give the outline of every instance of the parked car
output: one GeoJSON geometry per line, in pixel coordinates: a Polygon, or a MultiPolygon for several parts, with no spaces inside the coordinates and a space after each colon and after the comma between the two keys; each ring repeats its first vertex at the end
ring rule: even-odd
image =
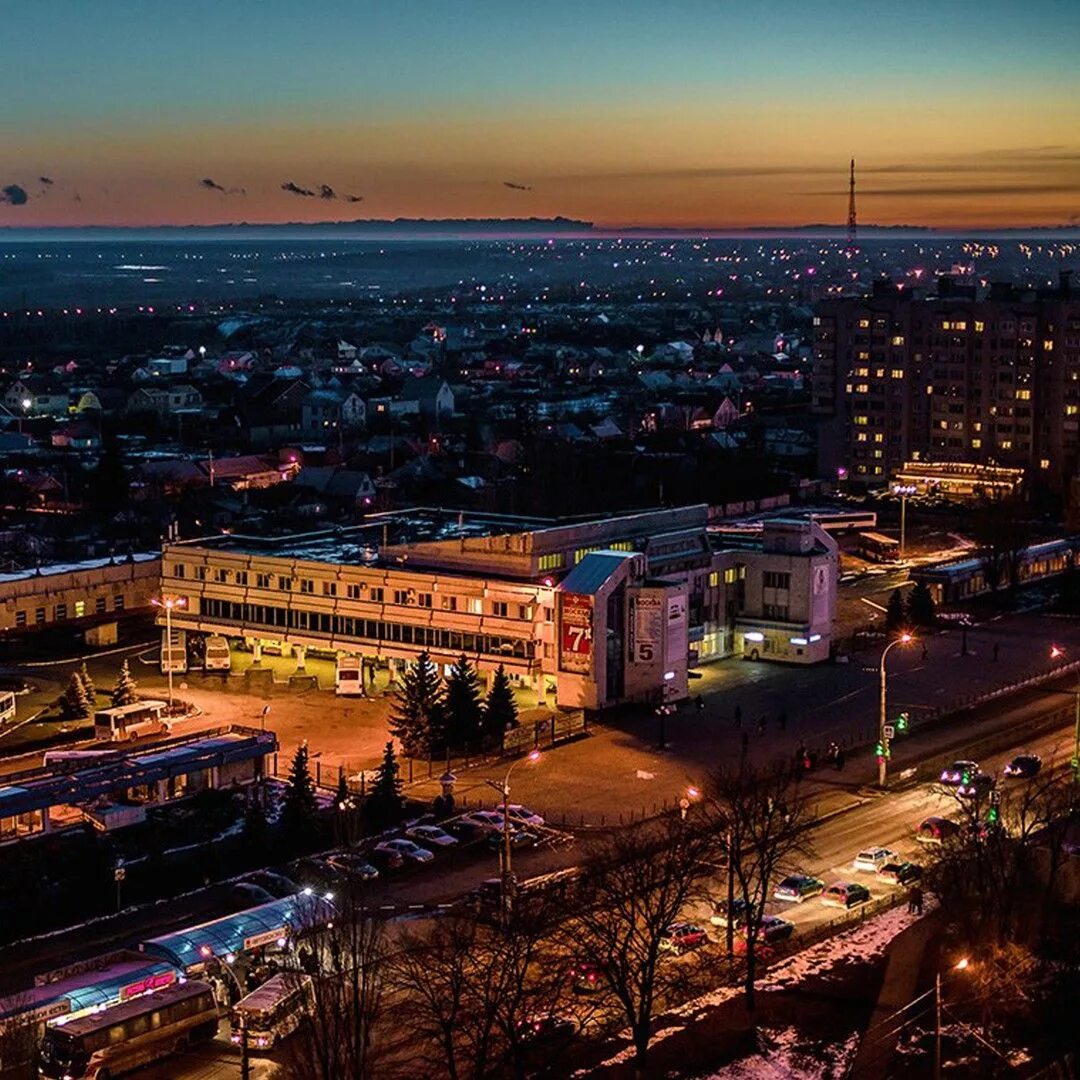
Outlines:
{"type": "Polygon", "coordinates": [[[271,893],[257,884],[246,881],[242,881],[233,884],[230,889],[230,900],[234,903],[241,904],[244,908],[253,907],[270,902],[276,898],[271,893]]]}
{"type": "Polygon", "coordinates": [[[274,871],[264,870],[256,870],[246,875],[244,879],[264,889],[276,898],[283,898],[294,895],[299,891],[299,886],[292,880],[283,874],[274,871]]]}
{"type": "Polygon", "coordinates": [[[403,854],[395,849],[380,844],[375,846],[367,855],[373,865],[381,872],[397,870],[403,867],[405,861],[403,854]]]}
{"type": "Polygon", "coordinates": [[[693,923],[679,922],[671,925],[660,939],[659,944],[660,949],[678,955],[701,946],[708,942],[708,936],[704,928],[693,923]]]}
{"type": "Polygon", "coordinates": [[[405,836],[416,841],[420,841],[427,846],[446,847],[457,846],[458,839],[451,835],[442,828],[433,824],[419,824],[405,830],[405,836]]]}
{"type": "Polygon", "coordinates": [[[895,885],[905,885],[920,879],[922,875],[922,868],[918,865],[909,861],[898,860],[886,864],[878,870],[878,875],[881,880],[895,885]]]}
{"type": "Polygon", "coordinates": [[[532,1017],[519,1022],[518,1031],[522,1042],[532,1047],[548,1047],[561,1044],[573,1038],[577,1031],[577,1023],[571,1018],[553,1013],[549,1013],[532,1017]]]}
{"type": "Polygon", "coordinates": [[[730,924],[737,928],[744,923],[749,905],[744,899],[735,898],[730,905],[730,914],[727,900],[719,901],[714,905],[714,911],[710,918],[712,925],[725,928],[730,924]]]}
{"type": "Polygon", "coordinates": [[[915,836],[916,840],[924,844],[939,845],[949,838],[960,832],[960,827],[951,820],[939,817],[928,817],[919,826],[915,836]]]}
{"type": "Polygon", "coordinates": [[[863,885],[858,883],[837,882],[826,889],[822,894],[821,898],[823,905],[848,909],[858,904],[868,902],[871,898],[869,890],[863,885]]]}
{"type": "MultiPolygon", "coordinates": [[[[509,838],[511,848],[531,847],[539,842],[539,836],[531,831],[510,827],[509,838]]],[[[494,850],[499,850],[504,843],[503,832],[501,830],[487,833],[487,845],[494,850]]]]}
{"type": "Polygon", "coordinates": [[[812,876],[800,874],[793,874],[782,880],[774,891],[774,899],[784,901],[800,903],[821,893],[825,887],[824,882],[812,876]]]}
{"type": "Polygon", "coordinates": [[[966,781],[957,786],[956,790],[958,795],[963,798],[979,798],[991,792],[995,786],[995,779],[991,774],[981,772],[972,776],[966,781]]]}
{"type": "Polygon", "coordinates": [[[353,852],[327,856],[325,860],[327,864],[335,869],[345,879],[352,878],[362,881],[376,880],[379,876],[379,870],[364,857],[353,852]]]}
{"type": "MultiPolygon", "coordinates": [[[[769,951],[767,947],[788,939],[793,935],[795,928],[793,923],[781,917],[773,915],[767,915],[761,921],[754,936],[758,952],[769,951]]],[[[744,925],[735,937],[734,950],[737,954],[745,953],[747,946],[747,930],[744,925]]]]}
{"type": "Polygon", "coordinates": [[[545,825],[545,819],[540,815],[519,804],[509,804],[507,808],[507,816],[514,824],[538,827],[545,825]]]}
{"type": "Polygon", "coordinates": [[[460,843],[470,843],[476,841],[489,830],[473,822],[462,819],[455,819],[445,823],[444,829],[460,843]]]}
{"type": "Polygon", "coordinates": [[[1003,773],[1005,777],[1026,779],[1033,777],[1039,773],[1042,763],[1040,755],[1032,753],[1024,753],[1016,756],[1004,766],[1003,773]]]}
{"type": "Polygon", "coordinates": [[[468,812],[459,819],[483,831],[501,830],[504,823],[502,812],[482,810],[468,812]]]}
{"type": "Polygon", "coordinates": [[[403,838],[398,838],[379,843],[375,846],[374,851],[393,851],[401,855],[403,859],[421,864],[433,861],[434,857],[433,853],[426,848],[422,847],[411,840],[403,838]]]}
{"type": "Polygon", "coordinates": [[[290,873],[300,885],[300,891],[308,887],[316,892],[324,892],[334,888],[340,881],[340,873],[323,858],[314,857],[302,858],[290,864],[288,868],[290,873]]]}
{"type": "Polygon", "coordinates": [[[969,760],[959,760],[953,762],[943,770],[939,778],[941,784],[948,786],[958,786],[968,782],[981,771],[978,764],[969,760]]]}
{"type": "Polygon", "coordinates": [[[860,851],[855,858],[853,865],[856,871],[875,872],[879,871],[881,867],[895,860],[897,856],[893,851],[883,847],[872,847],[860,851]]]}

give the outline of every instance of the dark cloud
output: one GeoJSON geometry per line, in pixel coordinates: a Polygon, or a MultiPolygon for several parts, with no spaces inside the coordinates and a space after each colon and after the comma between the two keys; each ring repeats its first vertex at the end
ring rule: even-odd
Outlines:
{"type": "Polygon", "coordinates": [[[25,189],[16,184],[9,184],[0,189],[0,205],[7,204],[5,205],[18,206],[25,205],[28,201],[29,197],[25,189]]]}
{"type": "Polygon", "coordinates": [[[246,189],[239,187],[225,187],[211,178],[206,177],[200,180],[200,186],[206,190],[210,190],[229,195],[242,195],[246,194],[246,189]]]}
{"type": "Polygon", "coordinates": [[[82,202],[82,196],[77,192],[75,192],[72,198],[74,202],[82,202]]]}
{"type": "Polygon", "coordinates": [[[521,191],[531,191],[532,187],[531,186],[504,180],[502,183],[504,187],[514,190],[521,191]]]}
{"type": "Polygon", "coordinates": [[[360,195],[346,194],[342,196],[346,202],[353,203],[363,202],[364,196],[360,195]]]}
{"type": "Polygon", "coordinates": [[[38,179],[41,184],[45,186],[50,187],[54,184],[54,180],[50,177],[46,176],[40,176],[38,179]]]}
{"type": "Polygon", "coordinates": [[[326,200],[333,200],[338,198],[337,194],[331,186],[326,184],[321,184],[319,187],[319,198],[326,200]]]}
{"type": "Polygon", "coordinates": [[[312,190],[301,187],[291,181],[285,181],[280,186],[281,190],[291,194],[306,198],[314,198],[317,194],[312,190]]]}

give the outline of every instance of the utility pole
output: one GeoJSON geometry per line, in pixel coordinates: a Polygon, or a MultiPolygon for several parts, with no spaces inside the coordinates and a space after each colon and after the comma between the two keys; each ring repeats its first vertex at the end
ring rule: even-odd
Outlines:
{"type": "Polygon", "coordinates": [[[849,199],[847,226],[846,256],[851,259],[856,253],[857,225],[855,187],[855,161],[853,157],[850,162],[849,199]]]}
{"type": "Polygon", "coordinates": [[[906,645],[913,640],[910,634],[904,633],[885,646],[881,657],[879,670],[880,688],[879,711],[879,738],[877,747],[878,771],[878,785],[883,791],[887,785],[887,777],[888,759],[890,755],[890,741],[887,729],[887,702],[886,687],[887,683],[886,660],[890,651],[898,645],[906,645]]]}

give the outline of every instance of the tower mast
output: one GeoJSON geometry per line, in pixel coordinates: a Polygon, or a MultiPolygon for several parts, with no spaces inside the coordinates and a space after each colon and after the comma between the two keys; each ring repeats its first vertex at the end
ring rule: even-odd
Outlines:
{"type": "Polygon", "coordinates": [[[850,162],[849,203],[848,209],[846,254],[851,257],[856,253],[857,231],[857,224],[855,190],[855,160],[853,157],[850,162]]]}

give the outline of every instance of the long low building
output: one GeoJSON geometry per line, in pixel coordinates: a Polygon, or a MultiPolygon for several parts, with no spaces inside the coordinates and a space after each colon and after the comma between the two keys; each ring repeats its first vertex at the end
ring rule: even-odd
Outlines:
{"type": "Polygon", "coordinates": [[[707,506],[701,505],[566,523],[476,516],[422,510],[370,517],[364,525],[324,532],[263,538],[232,535],[166,544],[162,557],[162,592],[183,601],[172,607],[172,629],[245,640],[258,662],[266,648],[294,656],[302,669],[309,649],[329,652],[360,670],[380,665],[397,672],[423,650],[443,669],[466,654],[484,674],[503,666],[514,680],[567,707],[598,709],[628,701],[663,703],[688,696],[688,668],[729,655],[809,664],[828,658],[835,607],[838,556],[835,541],[814,521],[770,519],[758,535],[734,540],[709,533],[707,506]]]}

